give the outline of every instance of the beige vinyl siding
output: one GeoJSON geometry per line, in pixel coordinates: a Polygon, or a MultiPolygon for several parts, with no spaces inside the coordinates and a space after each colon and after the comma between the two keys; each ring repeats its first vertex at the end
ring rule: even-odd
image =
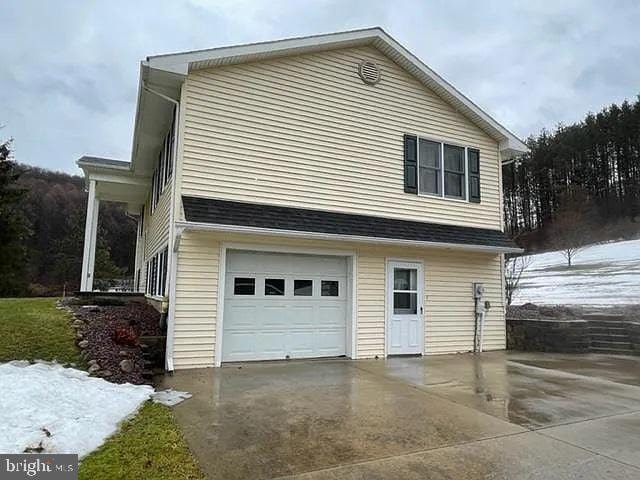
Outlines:
{"type": "Polygon", "coordinates": [[[151,208],[149,200],[145,206],[145,254],[144,259],[146,261],[154,255],[163,247],[167,245],[169,237],[169,224],[171,201],[171,196],[172,180],[166,184],[153,213],[151,213],[151,208]]]}
{"type": "Polygon", "coordinates": [[[174,325],[174,365],[175,369],[184,368],[209,367],[214,365],[215,332],[217,309],[219,253],[219,243],[208,233],[185,232],[182,237],[178,254],[176,285],[176,301],[174,325]]]}
{"type": "Polygon", "coordinates": [[[491,302],[492,307],[485,317],[484,348],[490,350],[505,348],[505,331],[500,256],[494,254],[459,252],[429,249],[360,248],[358,263],[358,332],[358,357],[363,358],[385,355],[385,273],[387,260],[396,258],[423,262],[424,269],[425,350],[426,354],[436,354],[465,352],[473,349],[474,320],[474,302],[472,294],[472,283],[479,282],[485,285],[485,299],[491,302]]]}
{"type": "Polygon", "coordinates": [[[463,252],[440,249],[426,249],[387,247],[375,247],[352,243],[304,240],[282,237],[272,237],[187,231],[183,234],[179,249],[176,294],[174,365],[175,369],[214,366],[215,351],[220,242],[269,245],[284,247],[346,251],[353,251],[357,254],[356,268],[357,354],[359,358],[370,358],[377,355],[384,356],[385,346],[386,263],[388,259],[420,260],[424,262],[425,280],[425,346],[427,354],[452,353],[471,350],[473,345],[474,310],[471,283],[484,282],[487,298],[493,305],[486,319],[485,338],[485,349],[505,349],[505,330],[499,255],[494,254],[463,252]]]}
{"type": "Polygon", "coordinates": [[[190,73],[183,87],[184,117],[181,174],[181,194],[341,211],[434,222],[500,229],[498,143],[373,47],[331,51],[254,63],[228,66],[190,73]],[[482,203],[478,204],[404,193],[403,164],[403,136],[407,132],[479,148],[481,152],[481,187],[482,203]],[[366,86],[357,75],[357,63],[364,58],[374,59],[381,66],[382,80],[375,86],[366,86]]]}

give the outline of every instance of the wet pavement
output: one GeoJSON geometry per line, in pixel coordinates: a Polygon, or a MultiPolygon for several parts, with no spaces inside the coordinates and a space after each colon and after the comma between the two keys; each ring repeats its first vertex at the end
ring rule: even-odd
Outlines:
{"type": "Polygon", "coordinates": [[[640,479],[640,357],[491,352],[476,356],[470,354],[381,360],[323,360],[230,365],[223,368],[179,371],[164,380],[167,386],[192,392],[193,397],[174,408],[175,415],[205,474],[212,479],[256,478],[453,479],[593,479],[640,479]]]}

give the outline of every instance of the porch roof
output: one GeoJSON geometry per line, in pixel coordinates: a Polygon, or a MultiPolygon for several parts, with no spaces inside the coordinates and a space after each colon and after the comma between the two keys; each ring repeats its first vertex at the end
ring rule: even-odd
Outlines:
{"type": "Polygon", "coordinates": [[[92,181],[96,182],[95,188],[96,198],[100,200],[125,203],[130,205],[130,211],[136,212],[144,202],[151,182],[150,176],[138,174],[132,170],[130,162],[99,157],[83,156],[77,161],[77,165],[83,170],[87,185],[92,181]]]}

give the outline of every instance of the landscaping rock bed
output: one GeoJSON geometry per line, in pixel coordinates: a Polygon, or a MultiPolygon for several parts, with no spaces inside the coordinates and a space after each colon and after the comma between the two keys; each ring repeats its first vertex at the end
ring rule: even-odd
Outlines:
{"type": "Polygon", "coordinates": [[[77,344],[82,350],[81,355],[87,363],[89,373],[94,376],[102,377],[114,383],[125,383],[140,384],[151,383],[139,341],[140,337],[161,335],[160,326],[160,312],[143,302],[132,301],[120,304],[102,305],[79,305],[69,302],[65,305],[74,315],[73,326],[76,331],[77,344]]]}

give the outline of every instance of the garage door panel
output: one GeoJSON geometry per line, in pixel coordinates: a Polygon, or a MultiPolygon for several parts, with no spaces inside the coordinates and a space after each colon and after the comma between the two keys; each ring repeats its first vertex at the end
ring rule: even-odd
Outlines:
{"type": "Polygon", "coordinates": [[[264,305],[259,311],[255,324],[258,328],[269,329],[276,329],[284,331],[288,328],[289,320],[288,322],[289,311],[286,304],[279,304],[277,305],[264,305]]]}
{"type": "Polygon", "coordinates": [[[257,311],[257,306],[253,305],[239,305],[229,304],[225,312],[225,318],[230,329],[237,330],[253,330],[255,326],[256,320],[258,318],[257,311]]]}
{"type": "Polygon", "coordinates": [[[238,360],[242,360],[251,356],[254,354],[254,335],[250,332],[231,331],[225,333],[224,339],[225,343],[225,354],[229,361],[238,360]]]}
{"type": "Polygon", "coordinates": [[[314,342],[315,344],[314,333],[307,331],[309,330],[299,331],[294,330],[289,333],[289,337],[287,340],[290,347],[289,349],[291,358],[306,358],[314,356],[315,349],[314,342]]]}
{"type": "Polygon", "coordinates": [[[316,325],[319,327],[332,328],[344,330],[345,326],[346,313],[346,308],[344,304],[340,305],[334,305],[320,306],[317,308],[316,321],[316,325]]]}
{"type": "Polygon", "coordinates": [[[317,351],[321,353],[324,356],[332,356],[341,355],[343,350],[339,346],[341,341],[343,343],[344,333],[341,329],[336,329],[334,330],[321,330],[316,333],[315,338],[317,351]]]}
{"type": "MultiPolygon", "coordinates": [[[[291,358],[305,358],[344,355],[346,347],[347,303],[347,263],[344,257],[316,256],[259,252],[235,252],[229,251],[227,255],[226,288],[223,325],[222,361],[261,360],[291,358]],[[234,278],[255,279],[255,288],[252,294],[234,294],[234,278]],[[283,279],[285,284],[283,295],[265,295],[265,279],[283,279]],[[295,280],[313,281],[312,295],[294,293],[295,280]],[[339,283],[338,296],[322,296],[322,280],[339,283]]],[[[246,280],[238,281],[246,284],[246,280]]]]}
{"type": "Polygon", "coordinates": [[[314,307],[311,305],[292,305],[288,312],[289,324],[292,329],[312,329],[315,323],[314,314],[314,307]]]}
{"type": "Polygon", "coordinates": [[[282,330],[275,330],[271,331],[267,331],[257,332],[256,337],[256,348],[253,353],[256,355],[261,354],[266,355],[266,359],[274,359],[283,358],[285,354],[285,339],[286,331],[282,330]]]}

